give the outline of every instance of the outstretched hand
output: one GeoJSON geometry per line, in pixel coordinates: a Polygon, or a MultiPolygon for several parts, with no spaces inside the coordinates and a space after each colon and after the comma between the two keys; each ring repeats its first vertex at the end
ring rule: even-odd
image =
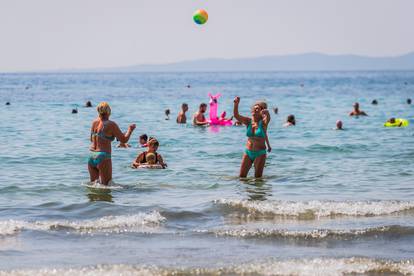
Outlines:
{"type": "Polygon", "coordinates": [[[136,129],[136,124],[131,124],[129,127],[129,129],[131,132],[134,131],[135,127],[136,129]]]}
{"type": "Polygon", "coordinates": [[[234,99],[234,104],[239,104],[240,102],[240,97],[237,97],[237,95],[234,99]]]}

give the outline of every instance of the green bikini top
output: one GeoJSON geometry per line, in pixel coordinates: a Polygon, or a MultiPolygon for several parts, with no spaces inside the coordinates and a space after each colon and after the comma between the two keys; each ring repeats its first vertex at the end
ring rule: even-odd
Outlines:
{"type": "Polygon", "coordinates": [[[265,138],[265,131],[263,127],[263,123],[261,119],[258,124],[258,127],[254,133],[253,134],[252,123],[250,122],[247,128],[247,131],[246,136],[249,137],[258,137],[265,138]]]}
{"type": "Polygon", "coordinates": [[[105,126],[107,121],[103,121],[103,127],[100,131],[96,132],[93,132],[92,130],[91,135],[94,136],[99,137],[103,139],[111,141],[111,142],[114,141],[115,137],[113,136],[106,136],[104,133],[105,126]]]}

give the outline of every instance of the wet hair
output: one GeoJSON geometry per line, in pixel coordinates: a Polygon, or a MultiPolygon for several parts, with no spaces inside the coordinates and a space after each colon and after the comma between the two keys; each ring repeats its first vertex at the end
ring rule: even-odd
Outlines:
{"type": "Polygon", "coordinates": [[[278,108],[276,106],[274,109],[273,107],[273,112],[276,114],[278,114],[278,108]]]}
{"type": "Polygon", "coordinates": [[[393,122],[394,124],[396,119],[395,118],[391,118],[390,117],[389,122],[393,124],[393,122]]]}
{"type": "Polygon", "coordinates": [[[77,114],[78,112],[77,108],[73,109],[72,110],[72,114],[77,114]]]}
{"type": "Polygon", "coordinates": [[[359,104],[360,103],[356,102],[352,105],[355,107],[358,107],[359,109],[359,104]]]}
{"type": "Polygon", "coordinates": [[[295,116],[293,114],[289,114],[291,115],[288,115],[287,120],[287,122],[292,123],[294,125],[296,125],[295,116]]]}
{"type": "Polygon", "coordinates": [[[375,99],[374,99],[371,104],[376,105],[378,104],[378,101],[375,99]]]}
{"type": "Polygon", "coordinates": [[[156,140],[158,139],[152,138],[148,141],[148,145],[150,146],[154,146],[158,147],[159,146],[159,142],[156,140]]]}
{"type": "Polygon", "coordinates": [[[409,97],[407,100],[407,104],[411,104],[412,102],[412,101],[409,97]]]}
{"type": "Polygon", "coordinates": [[[268,107],[266,102],[264,101],[258,101],[254,104],[259,106],[263,109],[267,109],[267,107],[268,107]]]}
{"type": "Polygon", "coordinates": [[[170,115],[170,109],[166,109],[165,111],[165,115],[168,115],[166,116],[170,115]]]}
{"type": "Polygon", "coordinates": [[[207,104],[205,103],[201,103],[199,107],[199,108],[206,107],[207,107],[207,104]]]}
{"type": "Polygon", "coordinates": [[[92,105],[91,101],[87,101],[85,105],[87,107],[92,107],[92,105]]]}
{"type": "Polygon", "coordinates": [[[98,114],[101,116],[108,115],[108,116],[111,115],[111,109],[108,103],[106,102],[101,102],[97,107],[98,114]]]}
{"type": "Polygon", "coordinates": [[[6,105],[10,105],[10,102],[6,102],[6,105]]]}
{"type": "Polygon", "coordinates": [[[141,134],[139,138],[144,140],[147,141],[148,140],[148,136],[146,134],[142,134],[142,136],[141,134]]]}

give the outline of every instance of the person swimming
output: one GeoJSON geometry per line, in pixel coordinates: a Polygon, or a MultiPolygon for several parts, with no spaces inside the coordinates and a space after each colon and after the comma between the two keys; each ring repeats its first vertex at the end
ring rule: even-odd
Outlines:
{"type": "Polygon", "coordinates": [[[147,147],[148,138],[147,134],[142,134],[141,136],[140,134],[139,141],[139,146],[142,147],[147,147]]]}
{"type": "Polygon", "coordinates": [[[170,113],[170,109],[166,109],[165,112],[165,116],[166,116],[165,120],[169,120],[170,118],[169,119],[170,113]]]}
{"type": "Polygon", "coordinates": [[[78,113],[78,109],[76,108],[72,109],[72,113],[71,111],[72,114],[77,114],[78,113]]]}
{"type": "Polygon", "coordinates": [[[336,121],[336,130],[343,130],[343,122],[341,120],[337,120],[339,121],[336,121]]]}
{"type": "Polygon", "coordinates": [[[87,101],[85,104],[85,107],[90,108],[88,107],[92,107],[92,105],[91,101],[87,101]]]}
{"type": "Polygon", "coordinates": [[[183,103],[181,106],[181,110],[178,115],[176,121],[179,124],[186,124],[187,120],[186,115],[187,110],[188,112],[188,105],[187,103],[183,103]]]}
{"type": "Polygon", "coordinates": [[[133,168],[137,168],[141,165],[160,165],[164,168],[168,167],[167,166],[167,165],[164,161],[161,155],[157,153],[158,147],[159,147],[159,143],[155,138],[151,138],[148,142],[148,150],[139,154],[136,158],[132,165],[133,168]]]}
{"type": "Polygon", "coordinates": [[[286,123],[283,125],[284,127],[295,126],[296,124],[295,116],[291,114],[290,116],[289,114],[286,120],[286,123]]]}
{"type": "Polygon", "coordinates": [[[406,102],[407,102],[407,104],[411,105],[412,101],[409,97],[406,102]]]}
{"type": "Polygon", "coordinates": [[[266,151],[266,144],[270,153],[271,149],[267,134],[267,127],[270,120],[270,115],[267,109],[263,109],[264,104],[255,104],[251,110],[251,118],[245,117],[240,115],[238,109],[240,98],[236,97],[234,100],[234,106],[233,110],[235,119],[247,126],[246,135],[248,138],[245,152],[242,159],[239,176],[242,177],[246,177],[253,164],[255,168],[255,177],[262,177],[267,154],[266,151]]]}
{"type": "Polygon", "coordinates": [[[197,111],[193,116],[193,125],[198,126],[204,126],[209,124],[209,123],[206,119],[204,115],[207,109],[207,104],[205,103],[201,103],[199,107],[198,113],[197,111]]]}
{"type": "Polygon", "coordinates": [[[91,144],[89,148],[90,154],[88,161],[88,169],[91,182],[98,181],[103,185],[107,185],[111,182],[112,178],[111,144],[116,138],[123,143],[127,143],[136,127],[136,124],[131,124],[125,134],[123,133],[115,122],[109,120],[111,113],[111,109],[108,103],[102,101],[97,107],[98,117],[92,123],[90,137],[91,144]]]}
{"type": "Polygon", "coordinates": [[[355,102],[353,106],[354,108],[354,110],[348,114],[350,115],[348,116],[368,116],[365,112],[359,109],[359,103],[357,102],[355,102]]]}
{"type": "Polygon", "coordinates": [[[378,105],[378,101],[375,99],[370,103],[373,105],[378,105]]]}
{"type": "Polygon", "coordinates": [[[10,102],[6,102],[5,106],[6,105],[9,106],[10,104],[10,102]]]}
{"type": "Polygon", "coordinates": [[[279,112],[278,107],[274,107],[273,110],[274,114],[278,114],[278,110],[279,112]]]}

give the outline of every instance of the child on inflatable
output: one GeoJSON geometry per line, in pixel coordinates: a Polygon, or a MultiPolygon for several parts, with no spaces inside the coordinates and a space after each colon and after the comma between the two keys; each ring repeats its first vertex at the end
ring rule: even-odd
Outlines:
{"type": "Polygon", "coordinates": [[[161,168],[166,168],[168,164],[164,163],[163,159],[161,155],[157,153],[157,150],[159,146],[159,142],[154,138],[151,138],[148,142],[148,150],[139,154],[135,160],[132,164],[132,167],[135,168],[143,167],[142,165],[147,168],[149,168],[157,166],[161,168]]]}

